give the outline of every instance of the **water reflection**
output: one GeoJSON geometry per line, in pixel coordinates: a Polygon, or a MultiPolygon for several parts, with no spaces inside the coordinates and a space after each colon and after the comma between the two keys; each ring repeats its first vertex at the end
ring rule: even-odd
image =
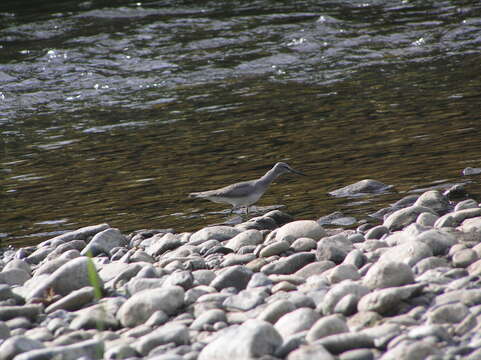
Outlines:
{"type": "MultiPolygon", "coordinates": [[[[172,228],[182,231],[226,220],[222,205],[193,202],[185,197],[188,193],[257,177],[278,161],[285,161],[311,175],[305,179],[280,178],[262,199],[258,206],[286,205],[285,210],[297,217],[316,218],[339,210],[358,219],[416,188],[466,181],[460,176],[463,167],[480,167],[479,116],[480,89],[481,5],[476,2],[450,3],[335,2],[327,4],[279,2],[180,5],[167,2],[138,4],[128,2],[46,3],[36,16],[28,4],[20,3],[15,11],[0,9],[0,17],[6,25],[0,30],[0,231],[3,242],[33,242],[54,232],[105,221],[125,232],[145,228],[172,228]],[[365,178],[373,178],[395,186],[395,193],[361,200],[328,198],[327,192],[365,178]]],[[[479,194],[479,177],[472,176],[470,188],[479,194]]]]}

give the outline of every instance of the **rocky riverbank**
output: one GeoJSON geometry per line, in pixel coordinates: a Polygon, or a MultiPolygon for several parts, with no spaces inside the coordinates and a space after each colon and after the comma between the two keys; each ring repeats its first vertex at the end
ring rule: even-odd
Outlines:
{"type": "Polygon", "coordinates": [[[127,236],[106,224],[87,227],[61,235],[32,247],[3,251],[0,267],[0,360],[75,359],[153,359],[157,360],[274,359],[302,360],[357,359],[481,359],[481,207],[472,199],[454,202],[445,194],[432,190],[419,195],[412,195],[379,212],[384,217],[377,226],[361,226],[357,230],[327,229],[312,220],[295,220],[277,209],[234,226],[210,226],[193,233],[173,233],[161,230],[143,230],[127,236]]]}

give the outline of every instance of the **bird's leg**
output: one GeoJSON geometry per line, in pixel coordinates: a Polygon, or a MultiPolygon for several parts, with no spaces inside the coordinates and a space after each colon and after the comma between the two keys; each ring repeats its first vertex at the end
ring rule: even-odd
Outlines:
{"type": "Polygon", "coordinates": [[[249,206],[246,206],[246,215],[250,214],[249,213],[249,206]]]}

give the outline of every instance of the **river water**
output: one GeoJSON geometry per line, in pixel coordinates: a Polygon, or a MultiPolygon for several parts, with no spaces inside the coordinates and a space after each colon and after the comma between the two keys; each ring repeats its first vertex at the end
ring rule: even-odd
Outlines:
{"type": "Polygon", "coordinates": [[[6,0],[0,6],[0,239],[5,244],[32,244],[66,230],[105,221],[125,232],[146,228],[171,228],[181,232],[228,220],[228,206],[187,199],[188,192],[201,191],[260,176],[277,161],[285,161],[310,176],[285,175],[277,180],[257,205],[261,207],[279,205],[296,218],[314,219],[338,211],[359,219],[412,191],[464,182],[475,197],[481,193],[480,176],[461,176],[464,167],[481,167],[481,3],[477,1],[264,1],[49,1],[6,0]],[[351,199],[330,197],[327,192],[369,177],[394,186],[389,194],[351,199]]]}

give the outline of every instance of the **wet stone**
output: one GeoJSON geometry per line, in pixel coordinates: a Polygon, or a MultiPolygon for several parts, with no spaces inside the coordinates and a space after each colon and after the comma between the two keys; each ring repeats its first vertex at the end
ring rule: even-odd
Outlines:
{"type": "Polygon", "coordinates": [[[445,196],[436,190],[431,190],[422,194],[416,201],[414,205],[419,206],[426,207],[431,209],[438,214],[441,214],[449,210],[449,201],[446,196],[445,196]]]}
{"type": "Polygon", "coordinates": [[[365,179],[355,183],[333,191],[329,192],[330,195],[338,197],[342,197],[359,195],[366,194],[381,193],[388,190],[393,187],[376,180],[369,179],[365,179]]]}

